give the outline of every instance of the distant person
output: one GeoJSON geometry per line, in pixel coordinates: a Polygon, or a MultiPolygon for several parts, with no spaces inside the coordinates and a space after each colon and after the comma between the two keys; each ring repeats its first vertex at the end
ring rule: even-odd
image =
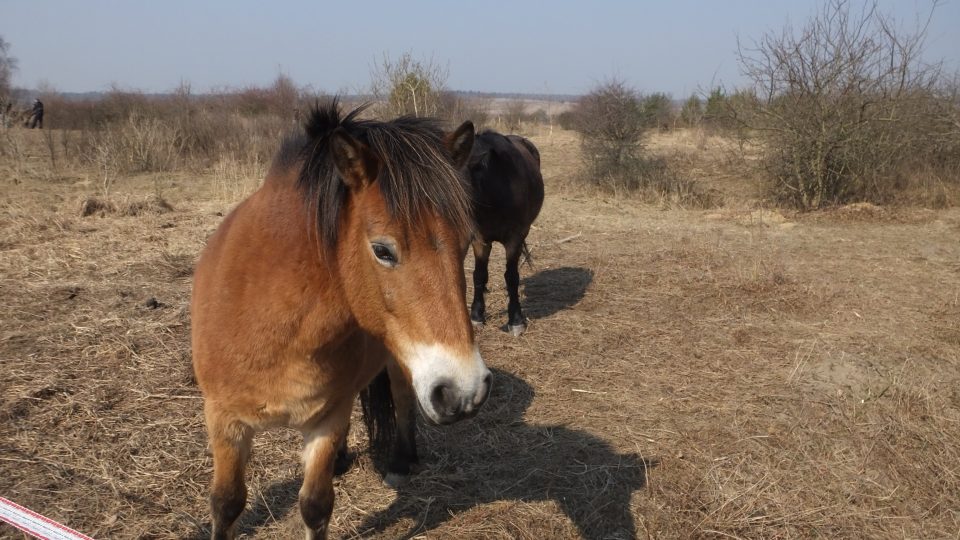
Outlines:
{"type": "Polygon", "coordinates": [[[37,98],[34,102],[29,120],[28,121],[28,128],[32,129],[36,128],[43,129],[43,122],[44,108],[42,102],[37,98]]]}

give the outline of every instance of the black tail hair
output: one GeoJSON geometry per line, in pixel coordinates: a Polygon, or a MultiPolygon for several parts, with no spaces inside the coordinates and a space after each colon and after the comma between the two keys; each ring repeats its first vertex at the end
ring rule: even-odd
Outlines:
{"type": "Polygon", "coordinates": [[[395,407],[392,395],[390,381],[386,368],[380,372],[360,394],[360,398],[363,420],[367,430],[369,439],[369,450],[375,462],[380,461],[389,454],[396,445],[398,429],[396,420],[395,407]]]}
{"type": "Polygon", "coordinates": [[[521,252],[523,257],[523,261],[528,267],[533,268],[532,257],[526,241],[523,241],[521,248],[521,252]]]}

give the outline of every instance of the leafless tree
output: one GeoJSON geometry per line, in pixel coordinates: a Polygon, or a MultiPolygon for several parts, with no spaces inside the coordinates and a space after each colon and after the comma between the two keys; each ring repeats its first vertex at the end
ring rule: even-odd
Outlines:
{"type": "Polygon", "coordinates": [[[918,156],[928,156],[938,123],[933,116],[941,65],[924,63],[922,53],[927,27],[937,3],[911,30],[903,30],[898,22],[880,12],[875,2],[859,4],[846,0],[830,0],[797,32],[788,26],[779,33],[769,33],[750,45],[738,44],[740,67],[752,82],[752,97],[737,106],[737,118],[760,134],[765,144],[767,166],[774,180],[773,193],[777,198],[805,209],[856,200],[881,200],[888,197],[905,165],[918,156]]]}
{"type": "Polygon", "coordinates": [[[516,133],[520,131],[523,120],[525,119],[527,104],[524,100],[519,98],[508,101],[504,106],[502,115],[503,127],[507,132],[516,133]]]}
{"type": "Polygon", "coordinates": [[[12,57],[9,53],[11,45],[0,35],[0,113],[5,123],[8,119],[6,117],[8,104],[12,98],[11,93],[12,78],[13,74],[17,68],[18,63],[16,58],[12,57]]]}
{"type": "Polygon", "coordinates": [[[402,115],[425,116],[439,116],[442,110],[442,97],[446,89],[446,82],[450,71],[433,60],[419,60],[414,58],[411,53],[407,52],[394,61],[386,54],[371,70],[371,85],[370,90],[381,109],[381,115],[391,117],[402,115]]]}

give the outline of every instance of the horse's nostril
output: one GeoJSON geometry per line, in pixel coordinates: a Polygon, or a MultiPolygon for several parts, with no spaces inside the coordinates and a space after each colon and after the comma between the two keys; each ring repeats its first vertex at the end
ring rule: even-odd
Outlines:
{"type": "Polygon", "coordinates": [[[452,383],[443,381],[436,384],[430,394],[431,403],[436,411],[442,414],[447,415],[454,414],[457,403],[458,404],[452,383]]]}

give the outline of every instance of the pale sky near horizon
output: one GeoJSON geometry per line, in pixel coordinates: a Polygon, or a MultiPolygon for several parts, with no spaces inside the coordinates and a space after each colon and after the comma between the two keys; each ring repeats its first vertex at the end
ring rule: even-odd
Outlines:
{"type": "MultiPolygon", "coordinates": [[[[735,53],[738,36],[745,41],[782,28],[788,21],[796,28],[812,14],[823,0],[682,0],[653,2],[601,1],[528,1],[444,2],[440,0],[342,2],[276,1],[272,2],[236,1],[0,0],[0,35],[11,44],[10,54],[20,61],[14,84],[31,89],[45,83],[62,92],[103,91],[112,85],[158,93],[174,89],[181,80],[190,82],[195,93],[218,88],[268,84],[282,71],[298,83],[325,92],[363,92],[369,84],[371,66],[385,53],[395,58],[404,52],[448,66],[450,89],[496,92],[579,94],[612,75],[644,91],[666,91],[678,98],[719,83],[735,86],[742,82],[735,53]]],[[[927,60],[944,59],[949,72],[960,70],[960,0],[946,0],[936,9],[927,40],[927,60]]],[[[882,10],[909,26],[931,6],[931,0],[878,0],[882,10]]]]}

